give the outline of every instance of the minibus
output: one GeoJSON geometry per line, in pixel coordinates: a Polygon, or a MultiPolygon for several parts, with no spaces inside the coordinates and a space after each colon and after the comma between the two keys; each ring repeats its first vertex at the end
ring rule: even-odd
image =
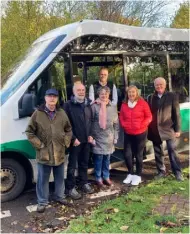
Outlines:
{"type": "MultiPolygon", "coordinates": [[[[188,149],[189,137],[189,109],[190,105],[189,100],[189,29],[153,28],[137,27],[97,20],[82,20],[50,31],[38,38],[31,46],[24,57],[20,61],[9,73],[6,82],[1,90],[1,196],[2,202],[8,201],[17,197],[24,189],[27,183],[36,181],[36,169],[35,150],[26,138],[25,130],[32,114],[38,106],[44,102],[45,91],[51,87],[57,88],[59,92],[59,104],[63,103],[70,99],[72,92],[72,87],[76,77],[80,77],[81,81],[85,84],[88,93],[89,85],[98,79],[98,72],[101,66],[109,68],[109,79],[113,81],[116,85],[118,93],[118,114],[123,99],[125,95],[125,88],[131,84],[135,84],[140,90],[141,96],[145,98],[154,91],[153,81],[156,76],[164,76],[167,81],[167,89],[178,94],[180,102],[181,126],[181,136],[177,141],[177,146],[179,151],[188,149]]],[[[120,128],[119,140],[116,146],[116,150],[111,159],[111,165],[116,167],[123,159],[123,132],[120,128]]],[[[147,141],[146,150],[147,157],[153,153],[151,142],[147,141]]]]}

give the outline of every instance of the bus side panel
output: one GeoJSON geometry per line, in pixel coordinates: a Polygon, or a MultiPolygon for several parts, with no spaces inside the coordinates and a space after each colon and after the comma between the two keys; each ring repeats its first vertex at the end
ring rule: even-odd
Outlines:
{"type": "Polygon", "coordinates": [[[24,155],[29,159],[35,159],[36,157],[35,149],[33,147],[28,140],[19,140],[17,141],[13,141],[1,144],[1,152],[12,151],[12,152],[16,152],[20,153],[24,155]]]}
{"type": "Polygon", "coordinates": [[[188,132],[189,130],[189,122],[190,110],[188,109],[182,109],[180,110],[181,120],[181,131],[184,132],[188,132]]]}

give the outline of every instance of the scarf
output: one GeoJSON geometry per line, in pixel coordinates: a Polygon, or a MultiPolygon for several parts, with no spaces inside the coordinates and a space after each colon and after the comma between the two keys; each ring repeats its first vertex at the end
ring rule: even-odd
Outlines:
{"type": "Polygon", "coordinates": [[[131,102],[129,99],[128,101],[128,105],[130,108],[134,108],[136,106],[137,102],[138,101],[131,102]]]}
{"type": "Polygon", "coordinates": [[[100,128],[105,129],[106,129],[107,116],[107,112],[106,105],[110,102],[103,102],[98,98],[95,102],[95,103],[100,104],[99,120],[99,124],[100,128]]]}

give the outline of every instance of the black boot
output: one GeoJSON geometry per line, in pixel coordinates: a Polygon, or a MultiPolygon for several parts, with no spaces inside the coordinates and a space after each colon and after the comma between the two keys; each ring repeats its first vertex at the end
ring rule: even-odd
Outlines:
{"type": "Polygon", "coordinates": [[[82,186],[82,191],[85,193],[90,194],[94,193],[94,189],[87,183],[82,186]]]}
{"type": "Polygon", "coordinates": [[[69,190],[68,196],[69,195],[73,200],[77,200],[81,198],[82,197],[80,193],[79,194],[75,187],[73,189],[69,190]]]}

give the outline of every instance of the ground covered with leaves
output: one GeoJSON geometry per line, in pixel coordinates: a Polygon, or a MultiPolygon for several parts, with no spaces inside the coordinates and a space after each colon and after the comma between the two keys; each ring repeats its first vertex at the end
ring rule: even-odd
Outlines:
{"type": "MultiPolygon", "coordinates": [[[[100,233],[105,232],[109,233],[118,232],[128,232],[139,233],[148,232],[150,233],[157,232],[161,229],[170,232],[174,232],[179,230],[182,232],[188,231],[187,226],[179,224],[171,229],[167,227],[169,221],[176,224],[177,222],[175,215],[170,215],[164,216],[154,214],[153,210],[159,203],[162,196],[168,194],[173,194],[178,193],[186,197],[188,196],[188,172],[185,173],[186,180],[179,184],[171,174],[169,159],[166,156],[166,166],[168,175],[167,179],[156,181],[152,180],[156,174],[156,168],[154,160],[144,163],[143,174],[142,176],[143,182],[139,187],[128,186],[122,183],[123,179],[126,177],[126,168],[122,166],[121,171],[115,170],[111,170],[111,178],[113,182],[113,186],[111,188],[107,187],[102,190],[97,189],[92,176],[90,181],[95,190],[95,193],[91,195],[87,195],[83,194],[82,199],[75,201],[68,199],[70,206],[62,206],[57,203],[51,202],[49,208],[42,214],[35,212],[31,212],[28,217],[30,221],[23,224],[21,228],[24,229],[23,232],[30,233],[42,233],[67,232],[77,233],[88,232],[92,233],[96,232],[100,233]]],[[[180,154],[180,160],[183,168],[187,168],[189,165],[189,158],[188,153],[180,154]]]]}
{"type": "Polygon", "coordinates": [[[154,180],[146,185],[139,188],[135,187],[128,194],[122,195],[116,199],[104,202],[97,208],[93,212],[89,217],[89,215],[73,220],[66,232],[71,233],[119,233],[125,232],[128,233],[156,233],[161,232],[176,233],[180,232],[185,233],[189,233],[188,211],[180,216],[176,214],[174,208],[170,215],[162,215],[153,212],[154,208],[159,205],[164,195],[171,194],[177,194],[185,198],[189,198],[189,191],[188,170],[184,169],[185,180],[181,182],[176,181],[173,176],[169,176],[166,178],[158,180],[154,180]]]}

